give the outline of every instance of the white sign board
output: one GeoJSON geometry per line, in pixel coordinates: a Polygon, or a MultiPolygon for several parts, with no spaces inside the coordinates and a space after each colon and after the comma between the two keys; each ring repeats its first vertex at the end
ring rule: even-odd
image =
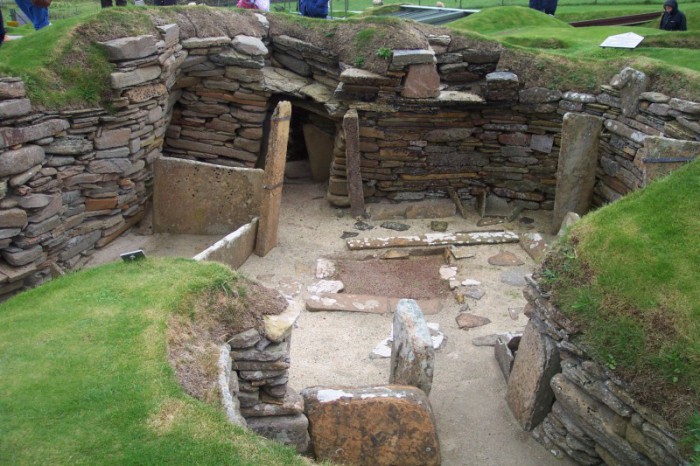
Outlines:
{"type": "Polygon", "coordinates": [[[634,49],[643,41],[644,37],[632,32],[628,33],[620,34],[607,37],[600,45],[601,47],[634,49]]]}

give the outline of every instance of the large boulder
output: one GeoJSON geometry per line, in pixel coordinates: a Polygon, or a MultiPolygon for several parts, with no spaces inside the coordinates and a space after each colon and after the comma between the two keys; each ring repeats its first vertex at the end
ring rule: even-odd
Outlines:
{"type": "Polygon", "coordinates": [[[326,460],[343,464],[385,466],[395,465],[410,466],[428,466],[440,464],[440,451],[435,422],[429,402],[425,393],[415,387],[389,385],[358,388],[342,387],[313,387],[302,390],[305,406],[305,412],[309,420],[311,441],[317,460],[326,460]]]}

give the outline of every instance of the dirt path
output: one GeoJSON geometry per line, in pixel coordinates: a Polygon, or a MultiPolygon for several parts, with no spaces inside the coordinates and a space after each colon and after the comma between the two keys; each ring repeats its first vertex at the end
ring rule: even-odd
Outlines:
{"type": "MultiPolygon", "coordinates": [[[[487,259],[501,251],[511,251],[526,263],[518,268],[525,272],[534,264],[518,245],[475,246],[476,257],[458,261],[460,276],[481,281],[485,295],[479,300],[467,299],[471,312],[489,318],[493,323],[467,331],[458,329],[455,319],[460,307],[451,296],[443,300],[443,309],[439,314],[427,316],[427,321],[438,323],[447,337],[446,344],[436,353],[435,374],[430,398],[437,421],[444,465],[529,465],[568,464],[557,460],[517,425],[505,402],[506,385],[493,356],[493,347],[476,347],[471,342],[474,337],[508,331],[522,330],[528,319],[521,314],[514,321],[509,314],[508,308],[522,308],[525,303],[520,287],[501,283],[502,274],[513,267],[489,266],[487,259]]],[[[303,311],[293,335],[290,376],[290,385],[297,390],[310,386],[338,384],[356,386],[388,383],[389,359],[370,359],[372,348],[389,335],[392,319],[390,315],[303,311]]],[[[323,198],[325,189],[322,185],[285,185],[279,235],[279,245],[263,259],[253,255],[239,271],[269,286],[302,290],[302,296],[306,295],[306,287],[316,282],[314,271],[317,257],[326,257],[363,259],[379,252],[349,252],[340,236],[345,231],[354,231],[355,220],[343,211],[331,207],[323,198]]],[[[474,230],[478,216],[473,212],[468,220],[456,216],[449,218],[449,231],[474,230]]],[[[429,231],[430,220],[400,220],[412,226],[406,233],[415,234],[429,231]]],[[[377,226],[374,230],[360,232],[360,237],[385,236],[398,233],[378,227],[380,222],[368,222],[377,226]]],[[[544,229],[548,218],[546,213],[526,212],[535,221],[529,228],[544,229]]],[[[517,222],[507,226],[516,228],[525,227],[517,222]]]]}

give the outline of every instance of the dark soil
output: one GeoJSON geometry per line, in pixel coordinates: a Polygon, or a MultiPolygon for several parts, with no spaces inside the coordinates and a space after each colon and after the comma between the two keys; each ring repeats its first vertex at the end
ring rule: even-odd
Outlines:
{"type": "Polygon", "coordinates": [[[419,299],[442,298],[450,294],[449,288],[445,280],[440,279],[439,267],[444,264],[444,259],[440,256],[412,257],[405,259],[387,260],[373,259],[364,261],[344,260],[337,261],[338,277],[345,286],[345,292],[353,294],[364,294],[403,298],[419,299]]]}

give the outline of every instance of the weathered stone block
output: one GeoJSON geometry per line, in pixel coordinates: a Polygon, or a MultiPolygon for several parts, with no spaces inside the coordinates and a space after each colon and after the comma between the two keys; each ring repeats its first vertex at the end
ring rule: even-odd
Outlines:
{"type": "Polygon", "coordinates": [[[238,35],[232,40],[231,45],[239,52],[254,56],[264,56],[270,53],[260,38],[243,35],[238,35]]]}
{"type": "Polygon", "coordinates": [[[356,465],[388,466],[392,465],[413,466],[428,466],[440,464],[439,442],[432,410],[425,394],[415,387],[389,385],[363,388],[333,387],[311,387],[302,391],[309,420],[312,444],[317,459],[356,465]]]}
{"type": "Polygon", "coordinates": [[[24,83],[19,80],[3,80],[0,84],[0,99],[12,99],[25,97],[26,93],[25,92],[24,83]]]}
{"type": "Polygon", "coordinates": [[[131,134],[131,128],[121,128],[119,129],[102,131],[102,133],[94,140],[94,147],[97,149],[107,149],[121,147],[128,145],[131,134]]]}
{"type": "Polygon", "coordinates": [[[273,342],[280,343],[291,335],[292,329],[301,312],[303,307],[303,303],[299,301],[291,301],[285,311],[277,315],[267,315],[263,316],[265,335],[267,339],[273,342]]]}
{"type": "Polygon", "coordinates": [[[109,60],[114,61],[133,60],[149,56],[155,54],[157,50],[155,37],[151,35],[142,35],[140,36],[120,38],[104,42],[97,42],[105,51],[109,60]]]}
{"type": "Polygon", "coordinates": [[[440,77],[434,64],[429,63],[419,64],[410,65],[404,82],[404,86],[401,92],[401,96],[407,98],[432,98],[437,97],[440,93],[440,77]]]}
{"type": "Polygon", "coordinates": [[[419,388],[429,395],[432,385],[435,355],[429,330],[422,311],[414,299],[403,299],[398,302],[393,321],[393,336],[389,383],[414,386],[419,388]]]}
{"type": "Polygon", "coordinates": [[[296,415],[304,412],[304,400],[299,394],[289,387],[286,387],[286,396],[277,403],[274,404],[261,402],[251,407],[241,408],[241,414],[247,419],[257,417],[281,416],[296,415]]]}
{"type": "Polygon", "coordinates": [[[181,44],[184,49],[193,49],[206,48],[226,45],[230,44],[231,39],[227,36],[217,36],[215,37],[209,37],[201,38],[195,37],[183,40],[181,44]]]}
{"type": "Polygon", "coordinates": [[[19,127],[4,127],[0,128],[0,148],[22,144],[30,141],[34,141],[53,136],[69,128],[70,124],[66,120],[60,119],[52,119],[35,125],[19,127]]]}
{"type": "Polygon", "coordinates": [[[247,348],[251,347],[261,340],[261,337],[259,333],[256,329],[250,329],[246,331],[235,335],[229,339],[228,343],[232,349],[237,349],[247,348]]]}
{"type": "Polygon", "coordinates": [[[28,249],[22,249],[16,248],[6,249],[2,251],[2,256],[8,264],[17,267],[26,265],[40,258],[43,254],[43,248],[39,245],[37,245],[28,249]]]}
{"type": "Polygon", "coordinates": [[[391,68],[402,68],[407,65],[422,64],[432,64],[436,63],[435,52],[432,50],[425,50],[420,49],[416,50],[394,50],[392,55],[391,68]]]}
{"type": "Polygon", "coordinates": [[[19,149],[4,152],[0,154],[0,177],[15,175],[23,172],[43,162],[45,158],[44,149],[40,146],[32,145],[28,145],[19,149]]]}
{"type": "Polygon", "coordinates": [[[93,142],[82,138],[74,138],[69,137],[65,138],[59,138],[55,140],[50,144],[44,147],[44,149],[47,154],[58,155],[81,155],[89,153],[93,150],[93,142]]]}
{"type": "Polygon", "coordinates": [[[509,406],[516,419],[525,430],[529,431],[540,423],[550,410],[554,399],[554,394],[549,383],[551,378],[560,371],[560,365],[559,354],[555,344],[547,337],[539,332],[532,321],[530,320],[523,334],[508,382],[508,388],[506,397],[509,406]]]}
{"type": "Polygon", "coordinates": [[[31,110],[31,104],[29,99],[14,99],[8,100],[0,101],[0,119],[5,118],[17,117],[22,116],[28,114],[31,110]]]}
{"type": "Polygon", "coordinates": [[[150,66],[143,68],[138,68],[134,71],[122,72],[116,72],[111,74],[110,79],[111,87],[114,89],[119,89],[133,86],[147,82],[158,78],[161,74],[161,66],[150,66]]]}
{"type": "Polygon", "coordinates": [[[601,118],[590,115],[567,113],[563,117],[562,140],[557,171],[557,184],[552,224],[552,232],[556,233],[559,229],[563,218],[566,213],[572,211],[582,215],[586,213],[591,203],[595,181],[595,174],[598,161],[598,141],[602,126],[601,118]]]}
{"type": "Polygon", "coordinates": [[[0,228],[23,228],[27,223],[27,214],[25,210],[16,208],[9,209],[0,211],[0,228]]]}
{"type": "Polygon", "coordinates": [[[307,417],[301,414],[286,416],[254,417],[247,419],[248,428],[260,435],[271,440],[292,446],[301,454],[308,452],[310,440],[308,429],[309,423],[307,417]]]}
{"type": "Polygon", "coordinates": [[[454,216],[456,213],[456,206],[451,200],[436,199],[434,200],[429,200],[413,203],[408,206],[405,211],[405,216],[407,219],[428,218],[442,218],[454,216]]]}

